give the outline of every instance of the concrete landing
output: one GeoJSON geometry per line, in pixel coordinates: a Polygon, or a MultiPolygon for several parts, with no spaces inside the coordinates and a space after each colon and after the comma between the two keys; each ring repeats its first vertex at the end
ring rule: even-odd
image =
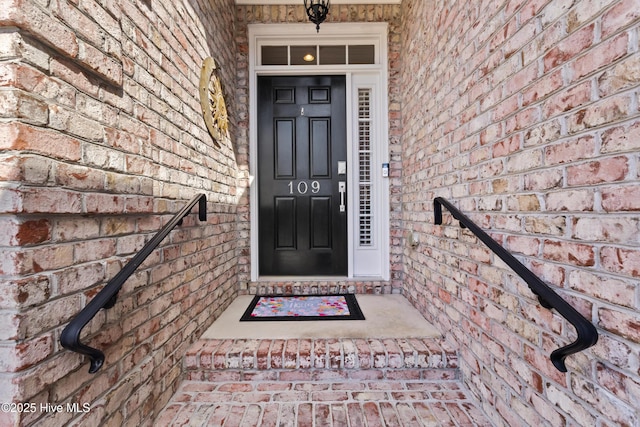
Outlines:
{"type": "Polygon", "coordinates": [[[438,338],[442,335],[401,295],[357,295],[356,297],[366,320],[297,321],[287,321],[243,322],[239,320],[254,296],[250,295],[238,297],[202,336],[200,340],[215,339],[285,339],[308,338],[438,338]]]}

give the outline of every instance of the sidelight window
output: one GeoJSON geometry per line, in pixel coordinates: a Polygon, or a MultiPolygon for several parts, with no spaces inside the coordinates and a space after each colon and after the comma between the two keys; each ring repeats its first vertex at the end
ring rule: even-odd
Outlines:
{"type": "Polygon", "coordinates": [[[358,182],[358,186],[359,208],[358,213],[359,235],[359,246],[364,247],[373,245],[372,179],[371,173],[372,161],[371,132],[371,89],[358,89],[358,167],[359,171],[358,182]]]}

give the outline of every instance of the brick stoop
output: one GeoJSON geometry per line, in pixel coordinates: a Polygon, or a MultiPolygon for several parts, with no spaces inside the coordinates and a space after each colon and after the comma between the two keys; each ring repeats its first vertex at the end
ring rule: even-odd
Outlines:
{"type": "Polygon", "coordinates": [[[199,340],[188,350],[184,363],[185,380],[153,423],[159,426],[189,425],[194,426],[333,426],[337,427],[360,426],[493,426],[458,378],[458,358],[456,350],[439,338],[400,338],[378,339],[367,338],[309,339],[225,339],[199,340]]]}
{"type": "Polygon", "coordinates": [[[450,380],[457,379],[458,360],[456,351],[440,339],[422,338],[356,339],[345,338],[341,339],[248,339],[226,340],[202,340],[195,343],[187,353],[185,360],[186,380],[210,381],[281,380],[281,381],[339,379],[409,379],[450,380]]]}

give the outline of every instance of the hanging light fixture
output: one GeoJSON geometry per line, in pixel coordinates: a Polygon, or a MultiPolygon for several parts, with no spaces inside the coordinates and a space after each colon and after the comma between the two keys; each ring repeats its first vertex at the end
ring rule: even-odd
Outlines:
{"type": "Polygon", "coordinates": [[[316,24],[317,33],[319,29],[321,23],[325,21],[328,13],[330,4],[330,0],[304,0],[304,4],[308,17],[310,21],[316,24]]]}

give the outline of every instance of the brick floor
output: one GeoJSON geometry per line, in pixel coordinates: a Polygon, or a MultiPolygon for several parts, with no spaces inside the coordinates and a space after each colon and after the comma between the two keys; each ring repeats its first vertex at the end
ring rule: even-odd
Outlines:
{"type": "Polygon", "coordinates": [[[155,421],[156,426],[325,426],[348,427],[377,426],[493,426],[467,392],[458,379],[457,352],[439,339],[428,338],[382,339],[365,338],[355,339],[301,339],[268,339],[200,340],[190,348],[185,358],[185,380],[155,421]]]}
{"type": "Polygon", "coordinates": [[[313,426],[333,426],[346,427],[381,426],[493,426],[457,381],[407,380],[383,380],[368,381],[262,381],[220,382],[185,381],[158,417],[153,425],[162,426],[313,426]]]}

